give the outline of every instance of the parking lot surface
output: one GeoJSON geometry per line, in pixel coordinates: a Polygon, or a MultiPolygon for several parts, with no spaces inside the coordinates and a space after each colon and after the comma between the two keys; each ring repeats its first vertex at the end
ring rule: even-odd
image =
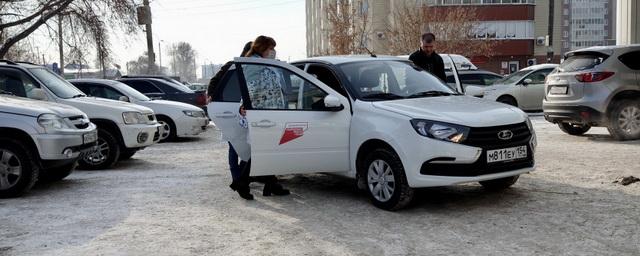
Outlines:
{"type": "Polygon", "coordinates": [[[605,129],[598,128],[581,137],[568,136],[537,115],[533,120],[538,136],[537,171],[523,176],[512,188],[502,192],[487,192],[478,184],[419,190],[416,200],[406,209],[396,212],[383,211],[371,205],[365,192],[356,190],[351,180],[324,174],[283,176],[283,183],[293,194],[285,197],[262,197],[260,184],[251,185],[256,201],[245,201],[229,189],[230,177],[227,165],[227,145],[219,140],[219,133],[213,128],[201,137],[156,145],[139,152],[131,160],[118,164],[115,169],[104,171],[77,171],[61,182],[37,186],[25,197],[0,200],[0,255],[640,255],[640,181],[623,187],[618,181],[627,176],[640,177],[640,141],[624,142],[613,141],[605,129]]]}

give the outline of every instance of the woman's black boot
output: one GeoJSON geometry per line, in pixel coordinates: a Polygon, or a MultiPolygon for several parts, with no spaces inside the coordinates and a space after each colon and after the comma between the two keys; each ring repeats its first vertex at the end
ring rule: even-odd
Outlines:
{"type": "Polygon", "coordinates": [[[289,189],[284,189],[281,184],[275,183],[266,183],[263,190],[263,196],[270,196],[273,194],[279,196],[289,195],[290,193],[289,189]]]}
{"type": "Polygon", "coordinates": [[[248,185],[245,185],[235,181],[230,185],[231,190],[237,191],[237,192],[240,196],[241,197],[246,200],[254,200],[254,198],[252,194],[250,192],[248,185]]]}

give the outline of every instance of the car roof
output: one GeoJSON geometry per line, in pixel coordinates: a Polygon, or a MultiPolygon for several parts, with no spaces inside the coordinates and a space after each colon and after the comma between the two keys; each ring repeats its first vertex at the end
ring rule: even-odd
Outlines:
{"type": "Polygon", "coordinates": [[[547,63],[546,64],[542,64],[534,65],[521,69],[521,71],[532,70],[544,69],[549,68],[555,68],[559,66],[559,64],[547,63]]]}
{"type": "Polygon", "coordinates": [[[408,61],[405,59],[393,56],[384,56],[372,57],[369,55],[343,55],[341,56],[329,56],[313,57],[292,62],[292,64],[304,62],[320,62],[328,64],[337,65],[347,63],[357,62],[364,61],[374,61],[393,60],[408,61]]]}
{"type": "MultiPolygon", "coordinates": [[[[488,71],[489,70],[476,69],[473,69],[469,70],[458,70],[458,74],[489,74],[501,76],[501,75],[494,72],[488,71]]],[[[449,71],[449,73],[454,73],[451,71],[449,71]]]]}
{"type": "Polygon", "coordinates": [[[565,57],[573,54],[579,52],[597,52],[604,53],[608,55],[614,54],[612,53],[619,50],[631,51],[632,50],[640,50],[640,44],[631,44],[629,45],[623,45],[601,46],[595,46],[576,50],[565,53],[565,57]]]}
{"type": "Polygon", "coordinates": [[[68,79],[69,82],[83,82],[92,83],[111,84],[117,82],[117,81],[107,79],[89,78],[80,78],[76,79],[68,79]]]}

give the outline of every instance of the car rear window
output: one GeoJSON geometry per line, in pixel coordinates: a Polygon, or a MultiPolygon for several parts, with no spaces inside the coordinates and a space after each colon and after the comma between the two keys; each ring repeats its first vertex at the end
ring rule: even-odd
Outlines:
{"type": "Polygon", "coordinates": [[[596,52],[591,53],[587,52],[588,53],[576,53],[570,56],[566,59],[562,63],[559,67],[559,71],[564,72],[570,72],[590,69],[594,68],[604,62],[608,57],[608,55],[600,53],[594,53],[596,52]]]}

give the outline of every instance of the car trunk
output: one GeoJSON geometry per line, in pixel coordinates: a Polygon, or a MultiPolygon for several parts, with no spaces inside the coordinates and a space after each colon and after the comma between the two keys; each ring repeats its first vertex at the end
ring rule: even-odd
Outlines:
{"type": "Polygon", "coordinates": [[[551,100],[569,101],[581,99],[584,95],[589,93],[585,87],[586,80],[584,79],[586,75],[597,73],[599,66],[606,61],[609,56],[609,54],[602,52],[594,52],[587,51],[583,52],[578,52],[570,53],[562,64],[550,75],[547,78],[545,89],[546,99],[551,100]]]}

